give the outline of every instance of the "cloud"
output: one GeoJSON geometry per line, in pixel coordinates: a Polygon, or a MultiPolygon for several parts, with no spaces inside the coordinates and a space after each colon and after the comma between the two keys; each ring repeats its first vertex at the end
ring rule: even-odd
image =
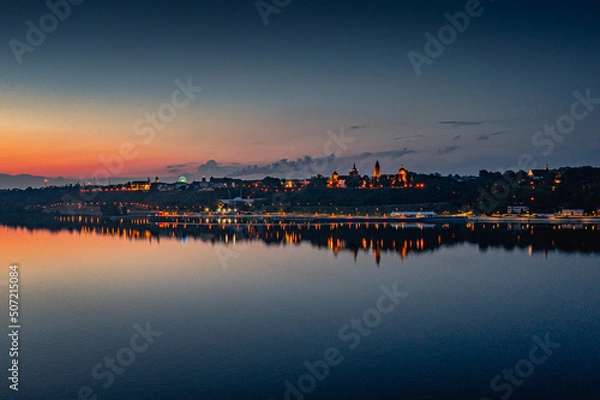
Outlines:
{"type": "Polygon", "coordinates": [[[449,146],[442,149],[441,148],[437,150],[438,157],[439,156],[449,154],[459,149],[459,147],[457,146],[449,146]]]}
{"type": "Polygon", "coordinates": [[[455,136],[452,140],[453,142],[461,138],[462,135],[458,134],[460,135],[455,136]]]}
{"type": "Polygon", "coordinates": [[[396,137],[395,139],[396,141],[405,140],[411,141],[410,139],[423,137],[423,135],[419,134],[418,135],[414,135],[401,137],[396,137]]]}
{"type": "MultiPolygon", "coordinates": [[[[237,163],[222,164],[212,159],[198,166],[193,178],[197,180],[200,176],[213,177],[227,177],[249,179],[261,179],[268,176],[291,179],[303,179],[318,175],[328,176],[335,170],[345,173],[355,164],[360,169],[371,171],[376,161],[379,160],[383,168],[390,168],[394,171],[400,164],[399,159],[404,156],[419,153],[404,146],[404,148],[377,152],[366,152],[337,158],[334,154],[322,157],[303,156],[293,160],[283,159],[267,164],[244,165],[237,163]]],[[[173,165],[169,172],[178,173],[177,166],[173,165]]]]}
{"type": "Polygon", "coordinates": [[[204,164],[199,166],[198,169],[205,168],[214,168],[218,167],[218,163],[213,159],[210,160],[209,160],[204,164]]]}
{"type": "Polygon", "coordinates": [[[366,124],[362,124],[360,125],[353,125],[349,127],[349,129],[354,130],[364,129],[368,127],[368,125],[366,124]]]}
{"type": "Polygon", "coordinates": [[[197,162],[186,162],[188,163],[173,164],[165,166],[164,172],[171,174],[193,174],[195,170],[196,170],[199,163],[197,162]]]}
{"type": "Polygon", "coordinates": [[[393,164],[395,169],[399,158],[408,155],[418,153],[405,147],[404,148],[379,152],[365,152],[353,155],[342,157],[337,157],[333,154],[326,157],[317,157],[315,158],[308,156],[301,157],[294,160],[283,159],[266,165],[248,165],[234,170],[228,175],[234,177],[244,177],[253,176],[258,179],[267,176],[280,177],[290,179],[295,178],[299,179],[306,178],[320,174],[327,176],[331,174],[334,170],[345,171],[349,170],[355,163],[359,169],[371,170],[376,160],[380,160],[382,164],[388,165],[393,164]]]}
{"type": "Polygon", "coordinates": [[[369,159],[375,157],[400,157],[409,154],[416,154],[417,152],[413,150],[409,150],[409,149],[405,147],[400,150],[394,150],[379,152],[365,152],[361,153],[357,156],[349,157],[350,158],[361,160],[369,159]]]}
{"type": "Polygon", "coordinates": [[[443,125],[447,125],[453,127],[453,128],[469,126],[474,126],[483,124],[486,121],[473,121],[453,120],[447,120],[445,121],[440,121],[439,124],[443,125]]]}
{"type": "Polygon", "coordinates": [[[294,178],[300,178],[309,177],[313,175],[330,173],[330,169],[336,167],[336,156],[333,154],[327,157],[319,157],[315,158],[308,156],[301,157],[294,160],[282,159],[272,163],[264,165],[248,165],[237,169],[231,172],[231,176],[246,176],[251,175],[270,176],[294,178]]]}
{"type": "Polygon", "coordinates": [[[205,163],[198,166],[197,171],[198,175],[203,175],[209,177],[213,176],[218,177],[228,176],[237,169],[239,169],[241,165],[236,163],[228,164],[220,164],[212,158],[205,163]]]}
{"type": "Polygon", "coordinates": [[[504,131],[498,131],[488,134],[484,134],[478,137],[477,136],[477,140],[484,141],[484,140],[488,140],[493,136],[497,136],[501,135],[505,133],[504,131]]]}
{"type": "Polygon", "coordinates": [[[182,164],[168,165],[167,164],[166,168],[184,168],[188,166],[193,163],[186,163],[182,164]]]}

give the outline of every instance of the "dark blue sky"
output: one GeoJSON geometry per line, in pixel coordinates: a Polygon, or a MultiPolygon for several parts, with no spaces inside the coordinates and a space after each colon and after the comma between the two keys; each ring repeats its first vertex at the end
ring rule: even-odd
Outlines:
{"type": "Polygon", "coordinates": [[[316,158],[335,152],[337,158],[327,165],[345,172],[354,163],[366,174],[378,158],[385,173],[395,171],[401,163],[419,172],[466,173],[515,167],[520,156],[529,153],[538,165],[600,165],[599,109],[576,108],[587,115],[568,126],[575,91],[600,99],[600,39],[598,21],[600,6],[591,1],[552,2],[482,1],[466,29],[449,40],[442,54],[423,66],[419,77],[407,55],[411,50],[425,55],[426,31],[437,37],[438,30],[449,23],[443,14],[463,12],[468,1],[340,1],[294,0],[268,17],[269,25],[265,25],[254,1],[226,0],[192,1],[86,1],[71,8],[69,16],[18,62],[10,43],[13,38],[27,45],[28,19],[37,26],[49,9],[43,1],[4,1],[0,27],[0,122],[0,172],[74,176],[94,173],[110,156],[118,156],[122,142],[134,143],[137,151],[113,176],[235,173],[257,164],[257,172],[283,173],[300,166],[292,161],[305,156],[316,158]],[[171,99],[176,80],[190,80],[204,89],[146,144],[132,131],[135,122],[171,99]],[[562,116],[567,134],[544,134],[544,125],[554,125],[562,116]],[[342,129],[350,139],[341,146],[328,146],[333,131],[339,136],[342,129]]]}

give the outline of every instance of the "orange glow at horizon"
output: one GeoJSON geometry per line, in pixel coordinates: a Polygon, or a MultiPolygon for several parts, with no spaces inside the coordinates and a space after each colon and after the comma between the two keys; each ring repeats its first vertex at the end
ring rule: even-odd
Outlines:
{"type": "Polygon", "coordinates": [[[7,91],[0,100],[0,172],[13,175],[26,174],[73,179],[99,174],[125,178],[168,174],[166,165],[189,164],[188,173],[194,173],[198,165],[214,158],[219,164],[236,163],[246,165],[271,163],[282,158],[291,159],[309,154],[318,155],[327,139],[326,131],[320,132],[293,124],[286,128],[287,122],[260,110],[234,110],[211,104],[195,104],[181,111],[174,120],[166,124],[163,129],[156,129],[153,139],[145,142],[146,137],[136,134],[134,127],[138,121],[157,109],[157,103],[129,103],[107,99],[52,93],[7,91]],[[134,156],[125,157],[120,149],[126,142],[134,156]]]}

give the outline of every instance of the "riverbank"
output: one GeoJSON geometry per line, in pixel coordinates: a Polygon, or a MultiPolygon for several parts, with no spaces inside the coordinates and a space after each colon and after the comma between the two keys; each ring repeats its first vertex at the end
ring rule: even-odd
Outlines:
{"type": "Polygon", "coordinates": [[[600,218],[595,217],[497,217],[454,215],[446,215],[423,217],[366,216],[340,215],[331,215],[273,214],[186,214],[160,213],[149,216],[149,221],[160,222],[168,222],[180,220],[193,221],[213,221],[217,219],[231,219],[246,223],[262,223],[275,222],[304,223],[308,222],[315,223],[393,223],[412,222],[431,223],[435,224],[446,223],[517,223],[540,224],[600,224],[600,218]]]}
{"type": "Polygon", "coordinates": [[[470,222],[479,223],[518,223],[541,224],[600,224],[600,217],[498,217],[478,216],[468,218],[470,222]]]}

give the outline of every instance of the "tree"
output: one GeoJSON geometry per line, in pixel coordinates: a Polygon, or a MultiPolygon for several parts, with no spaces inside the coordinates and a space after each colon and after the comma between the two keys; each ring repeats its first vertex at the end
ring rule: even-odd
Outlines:
{"type": "Polygon", "coordinates": [[[111,204],[102,204],[104,205],[100,205],[100,212],[101,212],[103,216],[114,216],[121,215],[121,210],[117,205],[111,204]]]}

